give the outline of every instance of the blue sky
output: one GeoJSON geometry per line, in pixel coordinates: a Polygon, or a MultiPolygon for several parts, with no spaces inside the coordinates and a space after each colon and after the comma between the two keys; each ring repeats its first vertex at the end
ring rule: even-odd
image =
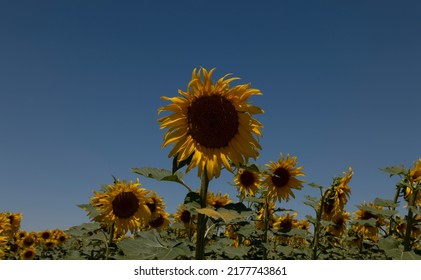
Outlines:
{"type": "MultiPolygon", "coordinates": [[[[264,124],[261,156],[256,162],[260,165],[279,158],[279,153],[296,155],[300,166],[304,166],[305,180],[327,186],[351,166],[355,173],[351,183],[352,196],[347,209],[354,212],[356,204],[379,197],[392,199],[397,178],[390,178],[378,168],[399,164],[409,167],[421,156],[419,120],[421,97],[421,22],[419,1],[381,1],[52,1],[0,1],[0,211],[23,212],[22,229],[39,230],[50,228],[66,228],[88,221],[85,213],[75,205],[88,202],[92,193],[102,185],[112,183],[112,176],[133,181],[138,177],[130,171],[134,167],[153,167],[170,168],[169,148],[161,149],[163,131],[159,130],[157,108],[166,104],[159,96],[176,96],[178,89],[185,89],[194,68],[202,66],[209,69],[216,66],[215,79],[230,72],[263,92],[263,96],[253,97],[251,101],[266,112],[256,117],[264,124]]],[[[165,198],[168,212],[173,212],[185,196],[185,188],[168,183],[160,183],[140,177],[143,187],[153,190],[165,198]]],[[[302,216],[313,211],[302,203],[304,194],[317,195],[316,191],[306,185],[287,206],[296,209],[302,216]]],[[[220,179],[211,182],[210,191],[234,193],[235,189],[225,183],[233,178],[225,172],[220,179]]],[[[195,169],[185,177],[193,188],[199,184],[195,169]]]]}

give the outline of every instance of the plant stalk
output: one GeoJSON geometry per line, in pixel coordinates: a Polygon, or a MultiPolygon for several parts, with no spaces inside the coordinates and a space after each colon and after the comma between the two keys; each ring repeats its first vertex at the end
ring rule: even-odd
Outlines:
{"type": "Polygon", "coordinates": [[[412,209],[415,205],[415,203],[418,193],[418,189],[416,188],[415,187],[409,199],[408,206],[408,211],[406,225],[406,230],[404,238],[404,251],[410,251],[411,249],[411,235],[414,217],[412,209]]]}
{"type": "MultiPolygon", "coordinates": [[[[198,213],[197,231],[196,248],[196,252],[195,256],[196,260],[204,260],[205,258],[205,238],[207,218],[204,214],[198,213]]],[[[201,181],[200,195],[201,199],[201,207],[204,208],[206,207],[207,190],[208,190],[209,181],[206,169],[206,164],[202,174],[201,181]]]]}

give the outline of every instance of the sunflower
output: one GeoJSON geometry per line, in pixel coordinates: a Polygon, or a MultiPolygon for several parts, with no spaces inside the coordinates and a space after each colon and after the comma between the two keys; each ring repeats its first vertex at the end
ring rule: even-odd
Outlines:
{"type": "Polygon", "coordinates": [[[143,225],[147,223],[151,215],[151,211],[147,205],[147,200],[146,195],[150,192],[142,188],[139,188],[140,183],[138,179],[137,179],[136,183],[116,180],[113,185],[108,185],[105,192],[94,192],[95,196],[91,198],[91,203],[100,213],[92,220],[110,225],[114,225],[116,232],[122,232],[126,233],[129,229],[132,233],[143,225]]]}
{"type": "Polygon", "coordinates": [[[45,230],[39,233],[39,238],[45,241],[51,238],[53,233],[52,232],[51,230],[45,230]]]}
{"type": "Polygon", "coordinates": [[[279,219],[273,224],[274,228],[283,233],[287,232],[294,228],[298,228],[300,225],[300,221],[294,218],[298,215],[295,212],[291,214],[292,213],[287,212],[287,213],[279,217],[279,219]]]}
{"type": "Polygon", "coordinates": [[[282,244],[295,243],[293,238],[292,238],[286,234],[294,228],[298,228],[300,224],[300,222],[296,219],[295,218],[297,214],[298,213],[292,213],[287,212],[287,213],[278,218],[278,220],[274,223],[273,227],[277,230],[278,235],[276,236],[276,240],[282,244]]]}
{"type": "Polygon", "coordinates": [[[22,252],[21,255],[21,259],[24,260],[31,260],[35,258],[36,256],[36,250],[34,246],[30,246],[32,247],[25,248],[22,252]]]}
{"type": "Polygon", "coordinates": [[[166,110],[173,114],[158,119],[161,129],[168,129],[163,138],[163,147],[175,143],[168,157],[177,156],[178,163],[192,157],[186,172],[197,166],[199,178],[206,169],[208,180],[219,176],[222,165],[231,171],[230,161],[237,166],[244,163],[250,158],[256,159],[259,154],[261,147],[255,137],[261,136],[262,124],[253,118],[253,114],[263,113],[263,110],[256,106],[247,103],[249,97],[253,95],[262,95],[259,89],[250,88],[250,84],[237,85],[231,88],[230,83],[239,78],[227,78],[229,74],[219,79],[216,83],[212,82],[211,77],[215,69],[208,71],[202,67],[197,71],[193,70],[191,80],[188,84],[186,92],[179,90],[180,97],[161,97],[173,103],[159,108],[158,114],[166,110]]]}
{"type": "Polygon", "coordinates": [[[197,216],[196,215],[192,215],[192,213],[187,209],[186,208],[184,204],[180,204],[178,208],[176,213],[174,215],[174,220],[177,222],[182,222],[186,228],[190,227],[190,224],[197,219],[197,216]]]}
{"type": "MultiPolygon", "coordinates": [[[[268,205],[268,229],[274,228],[273,227],[273,225],[277,220],[274,214],[275,212],[275,203],[274,201],[270,201],[268,205]]],[[[256,224],[255,224],[257,229],[264,230],[265,228],[265,204],[262,204],[262,207],[259,209],[257,217],[256,224]]]]}
{"type": "Polygon", "coordinates": [[[6,232],[10,231],[11,227],[10,221],[6,214],[7,213],[0,213],[0,231],[4,231],[6,232]]]}
{"type": "MultiPolygon", "coordinates": [[[[405,189],[404,199],[408,202],[409,202],[409,200],[413,192],[410,187],[406,186],[405,189]]],[[[417,193],[417,197],[415,199],[415,205],[421,206],[421,191],[418,191],[417,193]]]]}
{"type": "Polygon", "coordinates": [[[223,195],[220,193],[215,194],[211,192],[207,192],[207,198],[206,205],[212,206],[216,209],[218,209],[230,203],[232,200],[230,199],[228,194],[225,194],[223,195]]]}
{"type": "Polygon", "coordinates": [[[27,235],[19,240],[18,241],[20,247],[30,247],[36,244],[38,239],[38,235],[35,233],[28,233],[27,235]]]}
{"type": "Polygon", "coordinates": [[[340,237],[345,232],[346,228],[347,222],[349,219],[349,217],[350,213],[345,211],[346,212],[342,212],[341,215],[337,216],[332,220],[333,224],[328,226],[326,230],[326,232],[327,232],[337,237],[340,237]]]}
{"type": "Polygon", "coordinates": [[[150,219],[150,220],[154,220],[159,217],[160,217],[162,213],[164,213],[165,208],[165,204],[162,198],[155,193],[152,193],[146,197],[146,205],[149,209],[151,214],[150,219]]]}
{"type": "Polygon", "coordinates": [[[345,206],[348,201],[350,194],[350,190],[349,183],[353,175],[352,168],[349,168],[349,173],[344,172],[344,176],[335,178],[331,188],[326,190],[324,197],[325,197],[322,212],[322,218],[325,220],[332,221],[338,219],[342,216],[343,212],[345,206]]]}
{"type": "Polygon", "coordinates": [[[366,221],[371,219],[375,219],[375,225],[364,224],[360,224],[356,226],[358,233],[364,237],[371,240],[375,242],[378,240],[378,232],[379,228],[383,226],[385,223],[384,217],[380,214],[376,214],[379,210],[383,210],[383,206],[379,206],[372,203],[364,203],[359,206],[357,211],[353,213],[356,215],[355,220],[366,221]]]}
{"type": "Polygon", "coordinates": [[[258,188],[260,185],[261,181],[260,177],[260,173],[255,172],[245,169],[241,168],[238,172],[234,179],[234,181],[237,187],[239,193],[243,196],[250,195],[250,196],[254,196],[257,192],[258,188]]]}
{"type": "Polygon", "coordinates": [[[167,227],[168,227],[170,221],[169,220],[169,214],[166,212],[162,212],[152,220],[149,221],[149,228],[152,229],[156,229],[157,231],[161,231],[167,227]]]}
{"type": "Polygon", "coordinates": [[[299,190],[303,188],[302,183],[305,182],[295,178],[298,176],[304,176],[304,173],[301,171],[303,167],[295,167],[297,163],[297,157],[292,157],[288,154],[285,159],[282,153],[280,159],[276,162],[271,161],[265,166],[268,166],[270,170],[269,174],[265,174],[265,179],[262,184],[267,187],[269,196],[281,201],[281,199],[288,201],[290,197],[296,198],[291,189],[295,189],[299,190]]]}
{"type": "Polygon", "coordinates": [[[0,228],[0,257],[2,257],[5,253],[4,254],[3,248],[7,245],[8,241],[8,236],[2,234],[2,230],[0,228]]]}
{"type": "Polygon", "coordinates": [[[53,239],[60,245],[64,243],[68,238],[67,234],[61,230],[59,229],[57,229],[53,231],[53,239]]]}
{"type": "Polygon", "coordinates": [[[409,175],[410,181],[413,183],[417,183],[421,182],[421,158],[419,158],[417,162],[414,163],[414,168],[410,170],[409,175]]]}

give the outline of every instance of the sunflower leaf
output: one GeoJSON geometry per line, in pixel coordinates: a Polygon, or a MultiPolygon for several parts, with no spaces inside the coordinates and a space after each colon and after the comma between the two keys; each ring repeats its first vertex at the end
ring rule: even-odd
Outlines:
{"type": "Polygon", "coordinates": [[[182,174],[179,172],[174,173],[174,175],[171,171],[164,169],[148,167],[143,167],[145,168],[132,168],[132,172],[141,175],[145,177],[154,179],[158,181],[167,181],[176,182],[182,184],[182,181],[179,179],[182,178],[182,174]]]}
{"type": "Polygon", "coordinates": [[[308,185],[313,188],[323,189],[323,186],[319,185],[315,183],[309,183],[308,185]]]}
{"type": "Polygon", "coordinates": [[[399,206],[399,203],[394,203],[393,200],[382,199],[380,198],[375,198],[374,200],[374,204],[379,206],[388,207],[392,207],[394,208],[399,206]]]}
{"type": "Polygon", "coordinates": [[[409,171],[402,165],[398,165],[394,166],[388,167],[381,169],[379,169],[387,173],[389,173],[390,177],[396,175],[403,175],[407,173],[409,171]]]}

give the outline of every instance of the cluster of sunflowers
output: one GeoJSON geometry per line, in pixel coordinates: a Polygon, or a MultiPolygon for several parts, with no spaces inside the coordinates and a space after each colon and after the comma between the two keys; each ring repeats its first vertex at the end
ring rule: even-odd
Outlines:
{"type": "Polygon", "coordinates": [[[68,238],[67,234],[62,230],[58,229],[52,230],[46,230],[39,232],[27,232],[20,229],[22,217],[22,213],[8,213],[2,212],[0,215],[0,259],[20,259],[24,260],[41,259],[48,259],[61,258],[60,249],[64,248],[62,246],[68,238]]]}
{"type": "MultiPolygon", "coordinates": [[[[179,90],[180,97],[161,97],[171,103],[158,109],[158,114],[169,112],[167,116],[157,118],[161,129],[167,130],[163,137],[162,147],[174,145],[168,155],[172,160],[172,171],[155,168],[134,168],[132,172],[160,181],[170,181],[180,184],[188,190],[185,200],[173,215],[166,212],[164,200],[155,193],[140,186],[139,178],[134,183],[115,179],[114,183],[103,187],[92,196],[89,204],[81,206],[106,234],[107,242],[102,242],[106,248],[105,253],[99,255],[106,258],[120,256],[161,256],[156,250],[167,250],[162,256],[177,258],[197,259],[214,258],[269,259],[289,258],[293,259],[350,258],[396,258],[403,257],[420,258],[421,222],[421,157],[410,170],[400,166],[384,169],[391,175],[397,175],[401,177],[393,200],[377,199],[373,202],[361,204],[352,215],[345,209],[351,194],[350,183],[354,173],[351,168],[341,177],[336,177],[328,188],[311,183],[309,186],[320,190],[320,198],[308,196],[304,203],[315,210],[315,217],[309,215],[302,219],[298,219],[295,210],[277,207],[295,197],[294,192],[302,189],[305,182],[299,178],[305,175],[295,156],[281,154],[279,159],[262,166],[250,163],[250,159],[258,159],[260,147],[259,140],[263,126],[253,115],[264,113],[262,109],[248,102],[250,96],[263,94],[249,84],[231,85],[237,78],[225,75],[214,83],[211,78],[215,70],[194,69],[186,91],[179,90]],[[227,194],[213,193],[208,189],[212,180],[219,177],[223,169],[233,174],[233,181],[238,191],[238,201],[234,202],[227,194]],[[201,181],[200,186],[196,192],[182,180],[183,175],[179,170],[186,166],[185,174],[196,167],[201,181]],[[405,198],[407,213],[403,218],[398,214],[399,198],[405,198]],[[135,244],[139,251],[148,251],[147,255],[139,255],[133,249],[135,244]],[[147,247],[150,242],[159,242],[149,252],[147,247]],[[142,243],[142,238],[147,239],[149,243],[142,243]]],[[[11,244],[21,244],[10,236],[17,236],[9,219],[10,226],[3,226],[0,217],[0,247],[11,251],[11,244]]],[[[48,240],[42,236],[35,240],[48,240]]],[[[68,237],[54,233],[63,239],[68,237]]],[[[93,257],[85,252],[85,256],[93,257]]]]}

